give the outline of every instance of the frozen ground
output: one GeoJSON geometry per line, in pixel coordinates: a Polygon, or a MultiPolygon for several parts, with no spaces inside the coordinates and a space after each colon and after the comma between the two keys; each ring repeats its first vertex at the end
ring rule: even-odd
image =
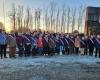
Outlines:
{"type": "Polygon", "coordinates": [[[45,57],[33,57],[25,58],[9,59],[3,59],[1,60],[0,58],[0,80],[100,80],[100,59],[98,58],[86,56],[77,56],[73,55],[67,56],[67,55],[65,56],[61,56],[45,57]]]}

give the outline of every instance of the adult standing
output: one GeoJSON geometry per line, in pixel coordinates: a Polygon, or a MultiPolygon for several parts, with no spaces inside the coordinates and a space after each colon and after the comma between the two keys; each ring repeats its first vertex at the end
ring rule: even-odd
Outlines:
{"type": "Polygon", "coordinates": [[[16,50],[16,38],[10,34],[8,34],[7,37],[7,41],[9,48],[9,57],[11,58],[15,58],[16,50]]]}
{"type": "Polygon", "coordinates": [[[47,34],[45,34],[43,38],[43,51],[45,55],[48,54],[49,56],[49,39],[47,34]]]}
{"type": "Polygon", "coordinates": [[[37,45],[38,55],[43,55],[43,41],[42,34],[39,34],[37,41],[37,45]]]}
{"type": "Polygon", "coordinates": [[[22,35],[23,39],[24,46],[25,50],[24,55],[25,53],[25,57],[30,56],[31,52],[31,42],[29,38],[29,34],[26,34],[26,33],[22,35]]]}
{"type": "Polygon", "coordinates": [[[78,54],[79,53],[80,43],[80,37],[78,35],[75,39],[75,53],[78,54]]]}
{"type": "Polygon", "coordinates": [[[84,55],[85,48],[86,46],[85,42],[85,38],[84,35],[81,39],[80,43],[80,47],[81,55],[84,55]]]}
{"type": "Polygon", "coordinates": [[[22,33],[17,33],[15,34],[16,38],[16,41],[18,49],[18,53],[19,57],[22,57],[24,54],[24,45],[23,40],[24,42],[22,35],[22,33]]]}
{"type": "Polygon", "coordinates": [[[100,57],[100,35],[96,35],[98,36],[95,38],[95,49],[96,47],[95,57],[97,57],[98,52],[99,54],[99,59],[100,57]]]}
{"type": "Polygon", "coordinates": [[[87,55],[88,53],[88,36],[85,36],[84,42],[85,44],[84,55],[87,55]]]}
{"type": "Polygon", "coordinates": [[[0,30],[0,51],[1,59],[2,59],[4,55],[4,58],[7,58],[6,55],[7,41],[7,39],[6,34],[3,33],[1,29],[0,30]]]}
{"type": "Polygon", "coordinates": [[[94,51],[94,44],[95,46],[94,41],[94,37],[91,35],[88,41],[89,51],[89,55],[92,56],[94,51]]]}
{"type": "Polygon", "coordinates": [[[53,35],[51,35],[49,39],[49,53],[50,55],[54,55],[55,51],[56,43],[55,44],[55,39],[53,35]]]}

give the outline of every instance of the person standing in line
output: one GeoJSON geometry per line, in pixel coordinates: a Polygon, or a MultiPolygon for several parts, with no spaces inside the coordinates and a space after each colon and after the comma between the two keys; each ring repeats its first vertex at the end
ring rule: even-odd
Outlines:
{"type": "Polygon", "coordinates": [[[60,51],[59,39],[59,35],[58,33],[55,37],[55,45],[56,43],[55,52],[57,53],[54,53],[58,55],[60,51]]]}
{"type": "Polygon", "coordinates": [[[42,34],[39,34],[37,41],[37,45],[38,55],[43,55],[43,41],[42,34]]]}
{"type": "Polygon", "coordinates": [[[16,37],[16,41],[18,49],[18,53],[19,57],[22,57],[24,53],[24,45],[23,40],[22,33],[17,33],[15,35],[16,37]]]}
{"type": "Polygon", "coordinates": [[[95,47],[96,49],[95,53],[95,57],[97,57],[98,52],[99,54],[99,59],[100,57],[100,35],[97,35],[96,39],[95,37],[95,47]]]}
{"type": "Polygon", "coordinates": [[[75,41],[75,38],[71,35],[68,39],[70,45],[69,46],[69,50],[70,54],[74,54],[75,52],[74,48],[75,50],[75,43],[74,45],[75,41]]]}
{"type": "Polygon", "coordinates": [[[16,38],[14,37],[10,34],[8,34],[7,37],[7,43],[9,47],[9,57],[11,58],[15,58],[16,56],[15,57],[16,51],[16,47],[17,43],[16,42],[16,38]]]}
{"type": "Polygon", "coordinates": [[[47,34],[45,34],[43,38],[43,49],[44,55],[49,55],[49,38],[47,34]]]}
{"type": "Polygon", "coordinates": [[[69,50],[69,44],[70,46],[68,39],[69,38],[68,35],[64,37],[64,41],[65,49],[65,54],[69,54],[70,53],[69,50]]]}
{"type": "Polygon", "coordinates": [[[7,42],[7,38],[6,33],[5,35],[2,31],[2,29],[0,29],[0,51],[1,59],[2,59],[4,55],[4,58],[7,58],[6,54],[7,42]]]}
{"type": "Polygon", "coordinates": [[[27,33],[28,34],[25,33],[21,36],[23,37],[24,49],[25,49],[24,52],[25,57],[26,57],[30,56],[31,52],[31,42],[29,38],[29,34],[27,33]]]}
{"type": "Polygon", "coordinates": [[[85,44],[84,55],[88,55],[88,36],[85,36],[84,42],[85,44]]]}
{"type": "Polygon", "coordinates": [[[68,48],[69,52],[69,54],[73,54],[74,52],[74,39],[72,35],[69,37],[69,35],[67,35],[66,38],[69,44],[68,48]]]}
{"type": "Polygon", "coordinates": [[[79,54],[80,42],[80,37],[78,35],[75,39],[75,53],[78,54],[79,54]]]}
{"type": "Polygon", "coordinates": [[[31,47],[32,51],[31,49],[31,55],[34,56],[36,55],[37,51],[37,41],[36,37],[32,34],[30,34],[31,47]]]}
{"type": "Polygon", "coordinates": [[[92,34],[88,40],[89,52],[89,56],[93,56],[94,48],[94,44],[95,46],[94,41],[94,36],[93,38],[92,34]]]}
{"type": "Polygon", "coordinates": [[[65,50],[63,39],[63,34],[61,34],[59,40],[59,46],[60,50],[59,54],[62,55],[64,54],[64,48],[65,50]]]}
{"type": "Polygon", "coordinates": [[[55,55],[55,46],[56,48],[55,37],[52,35],[50,35],[49,42],[49,54],[52,55],[50,56],[55,55]]]}
{"type": "Polygon", "coordinates": [[[80,47],[81,55],[84,55],[84,51],[86,46],[85,41],[85,40],[84,36],[83,36],[80,41],[80,47]]]}

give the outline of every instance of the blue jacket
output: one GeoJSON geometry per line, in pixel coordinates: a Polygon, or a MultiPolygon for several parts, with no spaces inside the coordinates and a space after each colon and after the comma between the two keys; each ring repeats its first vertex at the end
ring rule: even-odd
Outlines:
{"type": "Polygon", "coordinates": [[[1,33],[0,34],[0,45],[4,45],[7,44],[7,38],[5,34],[1,33]]]}

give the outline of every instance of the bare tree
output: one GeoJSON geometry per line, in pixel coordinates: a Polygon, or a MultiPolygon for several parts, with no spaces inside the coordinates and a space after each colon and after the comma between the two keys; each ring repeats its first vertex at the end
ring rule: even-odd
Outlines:
{"type": "Polygon", "coordinates": [[[41,9],[35,9],[35,29],[39,29],[40,27],[41,14],[41,9]]]}
{"type": "Polygon", "coordinates": [[[47,31],[50,31],[50,19],[48,15],[48,7],[45,11],[45,27],[47,31]]]}
{"type": "Polygon", "coordinates": [[[18,31],[21,31],[22,33],[23,23],[23,6],[18,5],[20,6],[18,6],[17,15],[17,20],[18,26],[17,24],[18,28],[18,31]]]}
{"type": "Polygon", "coordinates": [[[61,20],[62,18],[61,25],[61,32],[65,32],[66,20],[66,12],[65,5],[63,5],[62,10],[63,10],[62,13],[62,17],[61,20]]]}
{"type": "Polygon", "coordinates": [[[32,11],[30,14],[29,25],[30,30],[34,29],[33,28],[33,18],[32,11]]]}
{"type": "Polygon", "coordinates": [[[50,30],[53,31],[53,21],[55,17],[55,5],[56,5],[54,1],[51,1],[50,4],[50,30]]]}
{"type": "Polygon", "coordinates": [[[69,33],[69,29],[70,23],[70,15],[71,11],[69,6],[67,10],[67,33],[69,33]]]}
{"type": "Polygon", "coordinates": [[[26,29],[28,30],[29,29],[29,25],[30,13],[30,8],[27,8],[26,13],[26,29]]]}
{"type": "Polygon", "coordinates": [[[35,8],[35,21],[34,19],[35,23],[35,29],[37,29],[37,25],[36,27],[37,21],[37,10],[35,8]]]}
{"type": "Polygon", "coordinates": [[[59,24],[59,9],[57,10],[56,21],[56,32],[58,32],[59,28],[58,30],[59,24]]]}
{"type": "Polygon", "coordinates": [[[12,8],[9,14],[9,16],[12,26],[13,30],[16,30],[16,9],[14,4],[12,4],[12,8]]]}
{"type": "Polygon", "coordinates": [[[85,12],[85,8],[81,5],[79,9],[78,22],[78,29],[79,31],[81,27],[82,30],[82,26],[83,18],[85,12]]]}
{"type": "Polygon", "coordinates": [[[72,33],[74,31],[75,23],[76,12],[76,8],[72,9],[72,25],[71,23],[72,29],[72,33]]]}
{"type": "Polygon", "coordinates": [[[38,9],[38,13],[37,20],[37,25],[38,29],[40,29],[41,19],[41,11],[42,10],[38,9]]]}

